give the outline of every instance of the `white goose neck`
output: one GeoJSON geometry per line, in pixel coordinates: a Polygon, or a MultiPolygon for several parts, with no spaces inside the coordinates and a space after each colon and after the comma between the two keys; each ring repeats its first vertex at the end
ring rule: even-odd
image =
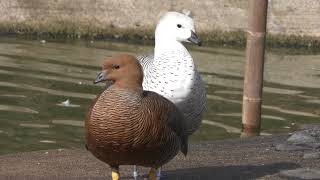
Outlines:
{"type": "Polygon", "coordinates": [[[176,51],[185,52],[189,54],[187,50],[182,43],[175,40],[162,40],[156,39],[155,43],[154,54],[156,60],[156,57],[160,57],[163,53],[168,53],[169,51],[171,52],[176,51]]]}

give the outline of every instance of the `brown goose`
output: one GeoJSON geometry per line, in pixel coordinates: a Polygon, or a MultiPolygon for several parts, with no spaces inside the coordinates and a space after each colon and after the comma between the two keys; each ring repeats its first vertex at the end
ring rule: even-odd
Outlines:
{"type": "Polygon", "coordinates": [[[148,91],[143,91],[142,85],[143,77],[142,68],[138,61],[135,57],[126,54],[122,54],[117,56],[107,59],[103,65],[103,70],[98,76],[94,83],[97,83],[106,80],[113,82],[111,86],[104,90],[95,101],[89,112],[88,117],[85,123],[86,137],[86,148],[97,158],[110,165],[112,172],[112,179],[115,180],[119,179],[119,165],[138,165],[147,167],[151,167],[149,175],[149,179],[156,179],[156,170],[176,156],[180,149],[186,156],[188,147],[188,136],[186,131],[184,117],[172,102],[154,92],[148,91]]]}

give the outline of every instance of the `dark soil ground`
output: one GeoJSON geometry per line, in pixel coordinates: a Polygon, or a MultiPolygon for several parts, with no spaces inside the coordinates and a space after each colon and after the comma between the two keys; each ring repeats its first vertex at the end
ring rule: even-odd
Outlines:
{"type": "MultiPolygon", "coordinates": [[[[173,160],[163,167],[163,179],[196,180],[205,180],[254,179],[273,179],[286,179],[286,177],[281,176],[279,172],[285,170],[290,170],[300,168],[311,168],[320,169],[320,159],[303,159],[304,151],[279,151],[275,150],[275,145],[286,141],[288,136],[283,135],[281,136],[274,136],[253,138],[244,140],[238,139],[200,143],[190,145],[188,157],[185,157],[180,154],[173,160]]],[[[59,149],[57,150],[40,151],[5,155],[0,156],[0,179],[99,179],[110,179],[110,169],[107,165],[93,157],[90,153],[84,149],[59,149]]],[[[132,166],[121,166],[120,171],[122,179],[131,179],[132,166]]],[[[148,169],[140,167],[140,175],[146,177],[148,169]]]]}

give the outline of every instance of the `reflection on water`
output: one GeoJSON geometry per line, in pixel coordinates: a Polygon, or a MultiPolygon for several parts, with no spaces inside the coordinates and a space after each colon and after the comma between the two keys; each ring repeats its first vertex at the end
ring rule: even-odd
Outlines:
{"type": "MultiPolygon", "coordinates": [[[[2,37],[0,43],[0,154],[34,150],[66,147],[70,148],[83,146],[83,127],[87,109],[97,94],[103,90],[104,84],[94,86],[92,82],[96,75],[104,58],[122,52],[127,52],[133,54],[152,52],[152,47],[110,42],[94,42],[78,41],[62,43],[48,41],[44,43],[34,40],[25,40],[2,37]]],[[[288,132],[298,124],[316,122],[320,120],[320,80],[319,75],[320,63],[318,55],[291,55],[267,53],[264,88],[262,125],[263,135],[268,135],[281,132],[288,132]]],[[[206,84],[208,95],[207,109],[201,129],[192,136],[191,141],[207,140],[237,137],[241,130],[241,111],[244,61],[244,50],[201,47],[192,47],[192,54],[206,84]]]]}

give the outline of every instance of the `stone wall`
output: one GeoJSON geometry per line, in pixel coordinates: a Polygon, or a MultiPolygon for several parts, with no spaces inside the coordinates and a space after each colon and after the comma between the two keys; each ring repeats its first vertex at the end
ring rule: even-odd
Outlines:
{"type": "MultiPolygon", "coordinates": [[[[7,31],[22,32],[57,32],[87,34],[107,34],[116,31],[124,33],[134,31],[142,34],[145,32],[152,32],[160,16],[165,12],[169,10],[179,10],[186,9],[191,10],[196,23],[197,29],[200,33],[209,33],[212,31],[232,31],[245,30],[247,23],[247,16],[248,0],[144,0],[0,0],[0,30],[3,32],[7,31]]],[[[268,29],[269,33],[291,35],[306,35],[316,37],[320,37],[320,0],[269,0],[268,29]]]]}

